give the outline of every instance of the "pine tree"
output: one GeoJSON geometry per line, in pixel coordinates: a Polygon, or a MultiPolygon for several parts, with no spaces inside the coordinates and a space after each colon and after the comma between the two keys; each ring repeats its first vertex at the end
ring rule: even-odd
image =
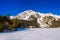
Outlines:
{"type": "Polygon", "coordinates": [[[4,28],[2,24],[0,22],[0,32],[3,32],[4,30],[4,28]]]}
{"type": "Polygon", "coordinates": [[[10,25],[9,29],[11,29],[11,30],[15,28],[16,31],[18,29],[16,29],[18,26],[18,19],[16,17],[14,20],[13,18],[13,23],[14,24],[10,25]]]}

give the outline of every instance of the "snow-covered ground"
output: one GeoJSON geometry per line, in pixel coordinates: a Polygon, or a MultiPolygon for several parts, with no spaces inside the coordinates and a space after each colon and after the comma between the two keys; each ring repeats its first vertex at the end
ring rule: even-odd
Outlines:
{"type": "Polygon", "coordinates": [[[7,33],[0,33],[0,40],[60,40],[60,28],[46,28],[38,29],[40,28],[36,29],[38,28],[33,29],[35,28],[31,29],[27,29],[19,31],[7,33]]]}

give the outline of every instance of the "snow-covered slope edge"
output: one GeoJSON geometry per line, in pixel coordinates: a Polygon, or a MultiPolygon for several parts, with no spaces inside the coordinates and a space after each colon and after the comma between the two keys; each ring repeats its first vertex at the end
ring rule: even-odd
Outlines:
{"type": "Polygon", "coordinates": [[[54,28],[50,28],[44,29],[45,28],[41,29],[32,29],[34,28],[23,31],[19,31],[10,33],[4,33],[0,34],[0,40],[60,40],[60,28],[56,28],[52,29],[54,28]]]}

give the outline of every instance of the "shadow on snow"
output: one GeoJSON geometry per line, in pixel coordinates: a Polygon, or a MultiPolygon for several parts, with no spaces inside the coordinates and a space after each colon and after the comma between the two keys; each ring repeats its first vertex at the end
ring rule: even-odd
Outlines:
{"type": "MultiPolygon", "coordinates": [[[[17,31],[24,31],[28,29],[29,28],[18,28],[17,31]]],[[[9,32],[5,31],[1,32],[0,33],[6,33],[17,32],[13,30],[14,31],[7,31],[9,32]]]]}

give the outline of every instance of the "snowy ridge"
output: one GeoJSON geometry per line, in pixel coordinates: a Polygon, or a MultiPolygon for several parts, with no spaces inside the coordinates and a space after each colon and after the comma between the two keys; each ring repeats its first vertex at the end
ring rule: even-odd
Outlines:
{"type": "Polygon", "coordinates": [[[29,16],[34,15],[36,16],[36,13],[40,15],[42,18],[46,16],[52,16],[56,18],[60,18],[60,15],[55,15],[51,13],[44,13],[36,12],[32,10],[29,10],[22,12],[17,15],[18,16],[15,16],[19,18],[19,15],[21,19],[25,18],[27,20],[29,16]]]}
{"type": "Polygon", "coordinates": [[[32,10],[29,10],[22,12],[18,14],[18,15],[13,17],[12,15],[11,18],[13,18],[17,17],[19,19],[26,19],[27,20],[29,16],[34,15],[36,16],[36,13],[40,15],[42,18],[46,16],[52,16],[56,18],[56,19],[59,18],[60,18],[60,15],[55,15],[49,12],[50,13],[44,13],[36,12],[32,10]]]}
{"type": "Polygon", "coordinates": [[[55,15],[51,13],[42,13],[31,10],[27,10],[27,11],[22,12],[17,15],[18,16],[11,17],[12,19],[16,18],[24,20],[32,20],[32,19],[35,20],[32,18],[31,17],[31,15],[35,16],[37,18],[37,22],[38,22],[41,28],[49,27],[49,25],[48,24],[50,24],[51,26],[51,21],[53,21],[55,19],[56,20],[60,19],[60,15],[55,15]],[[49,16],[53,18],[49,20],[48,19],[50,18],[43,19],[45,18],[43,17],[49,17],[49,16]],[[46,20],[50,21],[48,23],[47,25],[45,22],[46,21],[48,21],[46,20]],[[29,18],[30,18],[31,19],[29,19],[29,18]],[[45,20],[45,21],[44,21],[44,20],[45,20]]]}
{"type": "Polygon", "coordinates": [[[19,19],[29,20],[28,19],[31,15],[35,15],[35,17],[37,12],[30,10],[26,10],[28,11],[25,11],[21,13],[19,13],[16,17],[19,19]]]}

